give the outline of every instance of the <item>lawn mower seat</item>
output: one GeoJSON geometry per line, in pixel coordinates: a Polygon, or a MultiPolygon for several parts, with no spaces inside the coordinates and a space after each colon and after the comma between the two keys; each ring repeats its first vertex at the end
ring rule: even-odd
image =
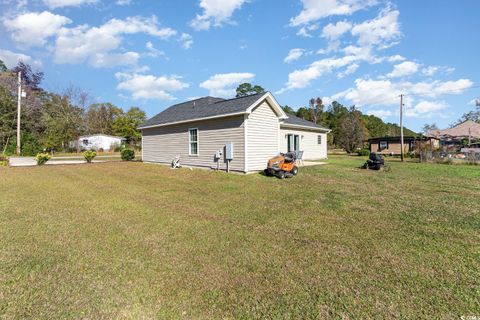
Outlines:
{"type": "Polygon", "coordinates": [[[379,170],[383,167],[385,163],[383,157],[380,155],[373,152],[372,152],[369,157],[369,158],[362,168],[366,169],[379,170]]]}
{"type": "Polygon", "coordinates": [[[296,160],[296,156],[295,152],[288,152],[284,154],[285,161],[288,162],[294,162],[296,160]]]}

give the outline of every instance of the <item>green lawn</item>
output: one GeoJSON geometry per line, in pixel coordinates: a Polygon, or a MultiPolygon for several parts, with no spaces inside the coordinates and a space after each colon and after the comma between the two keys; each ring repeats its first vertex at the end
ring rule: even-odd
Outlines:
{"type": "Polygon", "coordinates": [[[424,318],[433,319],[480,315],[480,167],[418,164],[392,162],[390,172],[378,172],[356,169],[364,162],[364,158],[334,156],[327,165],[305,168],[294,179],[280,180],[255,174],[246,176],[201,170],[171,170],[163,166],[139,163],[113,163],[23,168],[0,168],[0,318],[83,318],[90,319],[113,318],[298,318],[424,318]]]}

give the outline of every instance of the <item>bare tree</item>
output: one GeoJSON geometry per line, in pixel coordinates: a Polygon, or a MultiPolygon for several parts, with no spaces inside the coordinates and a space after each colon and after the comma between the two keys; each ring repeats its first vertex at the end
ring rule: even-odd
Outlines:
{"type": "Polygon", "coordinates": [[[349,153],[350,153],[361,147],[363,144],[365,137],[366,128],[361,119],[361,113],[353,106],[346,115],[342,116],[340,120],[339,137],[339,144],[349,153]]]}
{"type": "Polygon", "coordinates": [[[324,110],[324,106],[321,98],[317,97],[316,99],[312,98],[311,98],[309,102],[309,106],[313,122],[317,124],[320,117],[324,110]]]}

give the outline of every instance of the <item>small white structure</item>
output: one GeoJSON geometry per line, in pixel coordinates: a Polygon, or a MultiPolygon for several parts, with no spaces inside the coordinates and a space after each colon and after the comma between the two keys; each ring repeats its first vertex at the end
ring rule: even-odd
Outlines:
{"type": "Polygon", "coordinates": [[[117,146],[121,146],[124,142],[125,138],[103,134],[95,134],[93,135],[83,136],[79,138],[75,143],[75,141],[71,143],[71,148],[77,148],[78,145],[81,150],[94,150],[113,151],[117,146]]]}

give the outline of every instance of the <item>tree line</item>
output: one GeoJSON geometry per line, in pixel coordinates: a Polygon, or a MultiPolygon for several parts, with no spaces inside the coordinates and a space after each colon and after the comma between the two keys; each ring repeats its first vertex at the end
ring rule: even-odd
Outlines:
{"type": "Polygon", "coordinates": [[[34,155],[44,150],[53,152],[64,151],[71,151],[70,142],[74,141],[83,135],[94,134],[104,134],[120,136],[126,138],[126,143],[133,147],[139,146],[141,139],[141,132],[136,128],[146,120],[146,113],[137,107],[132,107],[126,111],[108,102],[102,103],[93,103],[88,93],[78,88],[70,87],[60,93],[50,92],[40,87],[44,76],[43,72],[36,72],[27,64],[20,62],[11,70],[7,69],[4,63],[0,59],[0,152],[7,154],[14,154],[16,146],[17,114],[17,74],[21,71],[22,87],[27,97],[22,98],[21,115],[21,145],[22,155],[34,155]]]}
{"type": "MultiPolygon", "coordinates": [[[[366,139],[377,137],[396,136],[400,136],[400,128],[397,124],[384,122],[381,118],[371,115],[364,114],[354,106],[348,108],[334,100],[327,108],[320,98],[313,98],[309,100],[309,105],[301,107],[296,111],[287,105],[283,107],[285,112],[315,123],[331,129],[331,133],[328,136],[328,143],[331,148],[343,148],[348,152],[352,152],[359,148],[364,148],[366,139]]],[[[418,136],[416,132],[404,127],[404,136],[418,136]]]]}

